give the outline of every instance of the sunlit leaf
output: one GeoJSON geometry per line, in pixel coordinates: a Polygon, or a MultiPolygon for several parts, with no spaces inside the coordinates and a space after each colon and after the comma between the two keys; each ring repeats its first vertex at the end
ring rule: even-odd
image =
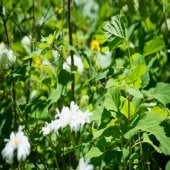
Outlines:
{"type": "Polygon", "coordinates": [[[154,135],[159,142],[158,148],[162,151],[161,152],[165,154],[166,155],[170,155],[170,137],[167,137],[164,130],[164,127],[160,125],[162,121],[166,119],[168,114],[168,113],[164,111],[164,114],[160,113],[158,109],[158,113],[157,111],[154,111],[146,112],[146,115],[141,119],[139,121],[135,127],[127,132],[125,135],[126,138],[129,139],[140,131],[143,132],[148,132],[148,134],[154,135]]]}
{"type": "Polygon", "coordinates": [[[127,87],[126,90],[129,94],[137,98],[143,98],[143,94],[141,93],[139,89],[138,89],[127,87]]]}
{"type": "Polygon", "coordinates": [[[157,52],[161,50],[165,47],[165,43],[162,37],[155,37],[155,38],[146,43],[146,46],[145,44],[143,55],[146,56],[157,52]]]}
{"type": "Polygon", "coordinates": [[[143,63],[141,63],[137,65],[132,68],[129,73],[125,80],[126,80],[126,82],[130,87],[137,88],[141,88],[142,86],[142,78],[145,73],[146,73],[146,69],[147,69],[145,64],[143,63]]]}
{"type": "Polygon", "coordinates": [[[85,158],[87,160],[92,159],[92,158],[101,156],[103,153],[98,149],[100,148],[94,147],[93,147],[86,153],[85,158]]]}
{"type": "Polygon", "coordinates": [[[58,84],[57,88],[52,90],[52,91],[48,99],[49,102],[50,100],[50,104],[56,102],[57,102],[60,97],[62,93],[63,87],[62,85],[58,84]]]}
{"type": "Polygon", "coordinates": [[[106,22],[105,26],[103,28],[104,31],[112,48],[115,48],[121,44],[128,40],[128,33],[127,26],[127,22],[125,17],[118,15],[116,15],[111,18],[111,21],[106,22]]]}
{"type": "Polygon", "coordinates": [[[153,98],[157,100],[164,105],[166,105],[170,103],[170,84],[166,83],[157,83],[156,87],[155,88],[151,88],[149,91],[145,91],[145,94],[149,97],[153,98]]]}
{"type": "Polygon", "coordinates": [[[120,94],[119,90],[113,87],[114,88],[109,88],[105,96],[104,106],[107,110],[111,110],[117,112],[119,110],[120,102],[120,94]]]}
{"type": "Polygon", "coordinates": [[[170,161],[168,161],[166,165],[165,170],[170,170],[170,161]]]}
{"type": "Polygon", "coordinates": [[[135,112],[135,104],[134,106],[133,102],[127,100],[129,99],[122,97],[121,96],[121,101],[122,105],[120,110],[123,115],[127,117],[125,118],[129,118],[130,115],[130,118],[134,116],[135,112]]]}

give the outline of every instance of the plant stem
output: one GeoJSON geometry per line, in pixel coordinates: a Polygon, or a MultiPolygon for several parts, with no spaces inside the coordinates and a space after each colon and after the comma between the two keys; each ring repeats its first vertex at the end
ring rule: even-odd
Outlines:
{"type": "MultiPolygon", "coordinates": [[[[131,153],[132,155],[132,142],[130,138],[129,145],[129,170],[133,169],[132,168],[131,153]]],[[[130,99],[131,97],[129,93],[127,97],[128,103],[128,121],[129,123],[131,118],[130,109],[130,99]]]]}
{"type": "Polygon", "coordinates": [[[130,111],[131,113],[130,106],[130,101],[129,96],[127,97],[128,101],[128,120],[130,121],[131,116],[130,111]]]}
{"type": "Polygon", "coordinates": [[[5,33],[7,39],[7,43],[9,47],[10,45],[10,43],[7,29],[6,19],[3,17],[2,18],[4,27],[5,33]]]}
{"type": "MultiPolygon", "coordinates": [[[[12,80],[12,93],[13,103],[14,107],[13,105],[14,117],[14,126],[16,130],[17,128],[17,112],[16,109],[17,111],[16,107],[17,103],[16,105],[16,98],[15,83],[13,79],[12,80]]],[[[7,40],[7,44],[9,48],[10,46],[10,42],[8,33],[6,20],[5,16],[3,17],[2,18],[4,27],[5,33],[7,40]]],[[[13,72],[14,68],[12,65],[12,70],[13,72]]]]}
{"type": "Polygon", "coordinates": [[[139,132],[138,137],[140,142],[139,146],[140,144],[140,152],[141,160],[142,168],[145,169],[145,162],[144,157],[143,150],[142,146],[140,133],[139,132]]]}
{"type": "Polygon", "coordinates": [[[128,47],[127,49],[128,51],[128,56],[130,68],[131,70],[131,60],[130,56],[131,56],[129,47],[129,43],[127,43],[128,47]]]}
{"type": "MultiPolygon", "coordinates": [[[[71,10],[71,0],[68,0],[68,5],[67,3],[68,11],[68,24],[69,38],[69,43],[71,47],[73,46],[72,31],[72,25],[71,10]]],[[[75,91],[74,93],[75,89],[75,75],[72,71],[71,75],[72,77],[71,92],[71,98],[74,102],[75,98],[75,93],[74,95],[75,91]]],[[[71,71],[74,66],[74,53],[72,49],[70,49],[71,63],[71,71]]]]}
{"type": "Polygon", "coordinates": [[[68,128],[69,138],[70,138],[73,146],[74,154],[74,155],[71,154],[73,153],[69,154],[69,160],[72,166],[72,163],[76,162],[75,161],[73,156],[78,157],[76,156],[78,155],[77,152],[78,152],[76,148],[76,145],[75,138],[70,128],[69,126],[68,128]]]}
{"type": "MultiPolygon", "coordinates": [[[[31,52],[35,51],[34,50],[34,43],[35,29],[35,0],[32,0],[32,30],[31,45],[31,52]]],[[[27,105],[29,103],[31,90],[31,69],[32,63],[32,59],[31,57],[29,61],[29,65],[28,76],[30,78],[28,78],[26,86],[27,86],[26,101],[27,105]]],[[[28,116],[27,112],[25,115],[27,121],[28,116]]]]}
{"type": "Polygon", "coordinates": [[[55,148],[51,140],[51,135],[49,138],[50,145],[52,149],[52,151],[54,158],[57,169],[57,170],[61,170],[60,169],[57,158],[56,157],[55,152],[55,148]]]}

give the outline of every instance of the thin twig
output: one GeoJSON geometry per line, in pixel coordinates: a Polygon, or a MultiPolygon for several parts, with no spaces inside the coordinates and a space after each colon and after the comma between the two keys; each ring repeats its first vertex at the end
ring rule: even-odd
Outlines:
{"type": "MultiPolygon", "coordinates": [[[[67,4],[68,10],[68,23],[69,37],[69,43],[71,47],[73,46],[72,31],[72,25],[71,10],[71,0],[68,0],[68,6],[67,4]]],[[[71,92],[71,99],[74,100],[75,100],[75,91],[74,93],[75,89],[74,91],[75,87],[75,75],[73,72],[71,73],[72,77],[71,92]]],[[[71,71],[74,66],[74,52],[71,48],[70,52],[71,60],[71,71]]]]}

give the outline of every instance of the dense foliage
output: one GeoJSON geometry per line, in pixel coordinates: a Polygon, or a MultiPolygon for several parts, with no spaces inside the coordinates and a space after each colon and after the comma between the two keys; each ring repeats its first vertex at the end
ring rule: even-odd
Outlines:
{"type": "Polygon", "coordinates": [[[0,0],[0,101],[0,169],[57,169],[64,170],[75,169],[88,170],[135,169],[139,170],[152,169],[170,169],[170,112],[169,108],[170,103],[170,0],[151,1],[147,0],[67,0],[0,0]]]}

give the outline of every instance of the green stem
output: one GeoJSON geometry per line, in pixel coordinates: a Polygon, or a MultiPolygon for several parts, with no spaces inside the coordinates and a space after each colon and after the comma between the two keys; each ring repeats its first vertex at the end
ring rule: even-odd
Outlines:
{"type": "Polygon", "coordinates": [[[71,131],[70,127],[68,127],[69,136],[70,136],[73,146],[73,147],[76,152],[76,146],[74,137],[71,131]]]}
{"type": "MultiPolygon", "coordinates": [[[[17,128],[17,112],[16,109],[17,111],[16,106],[16,98],[15,83],[13,79],[12,80],[12,92],[13,104],[14,118],[14,126],[16,130],[17,128]]],[[[5,16],[2,17],[4,27],[5,33],[7,40],[7,44],[9,48],[10,46],[10,42],[8,32],[6,20],[5,16]]],[[[12,65],[12,70],[13,72],[14,68],[12,65]]]]}
{"type": "Polygon", "coordinates": [[[141,139],[140,133],[139,132],[138,136],[140,144],[139,143],[140,147],[140,153],[141,159],[142,169],[145,169],[145,163],[143,151],[141,139]]]}
{"type": "MultiPolygon", "coordinates": [[[[132,155],[132,142],[130,138],[129,143],[129,170],[133,169],[132,168],[131,153],[132,155]]],[[[130,111],[131,113],[130,106],[130,99],[131,97],[129,93],[127,97],[128,101],[128,120],[130,123],[131,116],[130,111]]]]}
{"type": "Polygon", "coordinates": [[[128,56],[130,68],[131,68],[131,62],[130,55],[131,57],[129,46],[129,44],[127,42],[128,47],[127,51],[128,49],[128,56]]]}
{"type": "MultiPolygon", "coordinates": [[[[72,155],[74,156],[77,156],[77,151],[76,146],[75,139],[72,132],[71,131],[70,127],[68,127],[68,130],[69,136],[72,142],[74,153],[76,155],[72,155]]],[[[70,161],[71,165],[73,161],[74,163],[74,160],[75,162],[74,157],[72,157],[73,156],[69,154],[71,157],[70,157],[70,161]]]]}
{"type": "Polygon", "coordinates": [[[60,169],[57,158],[56,157],[55,148],[51,140],[51,135],[49,138],[50,147],[51,145],[53,155],[57,169],[57,170],[61,170],[60,169]]]}
{"type": "MultiPolygon", "coordinates": [[[[31,52],[35,51],[34,50],[34,43],[35,29],[35,0],[32,0],[32,30],[31,45],[31,52]]],[[[26,103],[28,104],[30,99],[31,87],[31,70],[32,62],[32,58],[30,58],[29,63],[28,77],[29,77],[27,81],[26,87],[27,85],[26,99],[26,103]]],[[[28,117],[28,116],[27,112],[26,115],[26,121],[28,117]]]]}
{"type": "Polygon", "coordinates": [[[129,96],[127,97],[128,101],[128,119],[130,122],[131,116],[130,111],[131,113],[130,106],[130,101],[129,96]]]}
{"type": "MultiPolygon", "coordinates": [[[[67,5],[68,9],[68,23],[69,39],[69,43],[72,48],[73,44],[72,31],[72,25],[71,10],[71,0],[68,0],[68,7],[67,5]]],[[[75,75],[72,71],[71,75],[72,77],[71,92],[71,98],[74,102],[75,98],[75,75]]],[[[71,71],[74,66],[74,52],[71,48],[70,52],[71,60],[71,71]]]]}

